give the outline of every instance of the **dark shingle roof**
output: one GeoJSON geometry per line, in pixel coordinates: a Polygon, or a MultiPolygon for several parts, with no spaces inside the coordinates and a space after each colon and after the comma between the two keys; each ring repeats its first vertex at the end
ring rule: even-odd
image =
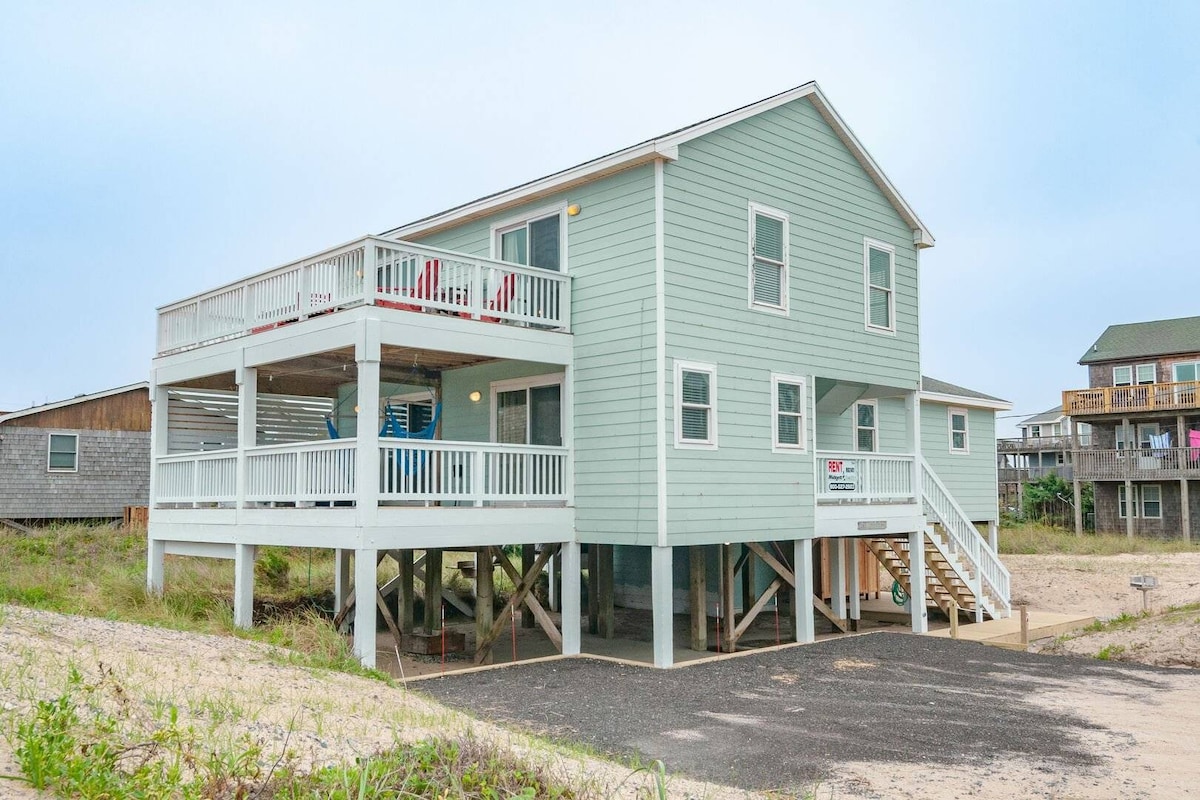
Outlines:
{"type": "Polygon", "coordinates": [[[1200,316],[1193,317],[1114,325],[1109,326],[1079,360],[1080,365],[1114,360],[1183,353],[1200,352],[1200,316]]]}
{"type": "Polygon", "coordinates": [[[1009,402],[999,398],[926,376],[922,376],[922,390],[935,393],[999,402],[1009,402]]]}

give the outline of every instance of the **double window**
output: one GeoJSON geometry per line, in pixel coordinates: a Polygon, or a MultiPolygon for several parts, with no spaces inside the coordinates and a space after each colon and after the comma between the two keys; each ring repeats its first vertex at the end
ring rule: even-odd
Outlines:
{"type": "Polygon", "coordinates": [[[78,472],[78,434],[50,434],[48,440],[48,472],[78,472]]]}
{"type": "Polygon", "coordinates": [[[858,401],[853,407],[854,421],[854,438],[855,450],[861,452],[876,452],[878,448],[878,437],[877,404],[875,400],[858,401]]]}
{"type": "Polygon", "coordinates": [[[968,425],[968,413],[966,409],[960,408],[948,408],[948,415],[950,453],[969,454],[968,425]]]}
{"type": "Polygon", "coordinates": [[[890,333],[895,333],[894,248],[890,245],[864,238],[864,263],[866,322],[867,330],[890,333]]]}
{"type": "MultiPolygon", "coordinates": [[[[1132,516],[1155,519],[1162,517],[1162,508],[1161,487],[1157,484],[1134,484],[1133,489],[1132,516]]],[[[1126,497],[1126,486],[1121,483],[1118,487],[1118,512],[1120,518],[1125,518],[1129,515],[1130,507],[1129,498],[1126,497]]]]}
{"type": "Polygon", "coordinates": [[[1152,363],[1118,366],[1113,368],[1113,386],[1149,385],[1156,382],[1156,366],[1152,363]]]}
{"type": "Polygon", "coordinates": [[[495,382],[491,385],[492,418],[492,440],[496,443],[559,446],[563,445],[562,398],[563,374],[555,374],[495,382]]]}
{"type": "Polygon", "coordinates": [[[776,374],[772,374],[772,422],[773,450],[777,452],[804,452],[806,448],[806,432],[804,420],[804,408],[806,395],[804,378],[776,374]]]}
{"type": "Polygon", "coordinates": [[[561,210],[556,209],[536,214],[526,219],[493,227],[495,256],[504,261],[554,271],[562,271],[563,261],[562,233],[563,229],[561,210]]]}
{"type": "Polygon", "coordinates": [[[680,448],[717,449],[717,393],[715,365],[681,361],[675,361],[676,416],[675,421],[675,447],[680,448]]]}
{"type": "Polygon", "coordinates": [[[749,280],[750,307],[775,313],[788,313],[788,253],[789,231],[788,216],[783,212],[756,204],[750,203],[749,280]]]}

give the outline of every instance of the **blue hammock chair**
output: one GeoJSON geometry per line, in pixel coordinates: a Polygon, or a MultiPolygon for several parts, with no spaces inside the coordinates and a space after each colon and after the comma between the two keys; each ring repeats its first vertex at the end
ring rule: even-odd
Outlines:
{"type": "MultiPolygon", "coordinates": [[[[401,424],[390,402],[386,403],[384,409],[384,423],[378,435],[382,438],[433,440],[443,407],[440,401],[434,404],[432,415],[425,426],[417,430],[408,430],[406,426],[401,424]]],[[[394,454],[402,472],[408,475],[416,474],[424,465],[426,454],[422,449],[418,451],[404,451],[394,454]]],[[[332,420],[332,414],[324,418],[330,439],[339,439],[340,436],[332,420]]]]}

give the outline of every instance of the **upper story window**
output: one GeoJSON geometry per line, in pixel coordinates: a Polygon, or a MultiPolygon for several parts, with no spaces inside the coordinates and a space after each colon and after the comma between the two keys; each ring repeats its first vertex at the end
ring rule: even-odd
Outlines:
{"type": "Polygon", "coordinates": [[[853,408],[854,420],[854,442],[856,451],[865,452],[876,452],[878,448],[877,404],[875,400],[858,401],[853,408]]]}
{"type": "Polygon", "coordinates": [[[1040,425],[1030,425],[1028,429],[1028,434],[1029,438],[1040,438],[1042,434],[1040,425]]]}
{"type": "Polygon", "coordinates": [[[675,447],[680,448],[717,449],[716,365],[679,361],[675,361],[676,412],[675,427],[675,447]]]}
{"type": "Polygon", "coordinates": [[[48,472],[78,472],[78,434],[50,434],[48,441],[48,472]]]}
{"type": "Polygon", "coordinates": [[[1187,382],[1200,380],[1200,362],[1185,362],[1172,365],[1173,382],[1187,382]]]}
{"type": "Polygon", "coordinates": [[[562,217],[560,208],[535,214],[529,218],[493,226],[495,256],[504,261],[554,271],[562,271],[563,266],[562,217]]]}
{"type": "Polygon", "coordinates": [[[950,449],[950,453],[969,453],[968,428],[968,413],[966,409],[960,408],[948,408],[948,416],[950,449]]]}
{"type": "Polygon", "coordinates": [[[1118,366],[1113,368],[1113,386],[1117,387],[1122,386],[1154,384],[1156,380],[1156,367],[1154,363],[1118,366]]]}
{"type": "Polygon", "coordinates": [[[806,432],[803,413],[806,394],[804,378],[772,374],[773,450],[778,451],[804,452],[806,447],[806,432]]]}
{"type": "Polygon", "coordinates": [[[789,226],[788,216],[783,212],[753,203],[750,205],[749,278],[749,299],[751,308],[777,313],[787,314],[788,309],[788,258],[789,226]]]}
{"type": "Polygon", "coordinates": [[[895,333],[894,268],[894,247],[880,242],[864,239],[864,259],[866,322],[867,329],[875,331],[895,333]]]}

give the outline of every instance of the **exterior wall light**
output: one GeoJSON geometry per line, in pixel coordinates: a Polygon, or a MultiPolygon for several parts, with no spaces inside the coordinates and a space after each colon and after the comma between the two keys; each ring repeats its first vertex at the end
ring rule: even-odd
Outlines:
{"type": "Polygon", "coordinates": [[[480,401],[482,396],[480,391],[474,390],[469,393],[469,398],[471,402],[476,403],[480,401]]]}
{"type": "Polygon", "coordinates": [[[574,217],[579,215],[581,211],[581,206],[578,204],[572,204],[567,207],[566,211],[568,216],[574,217]]]}

